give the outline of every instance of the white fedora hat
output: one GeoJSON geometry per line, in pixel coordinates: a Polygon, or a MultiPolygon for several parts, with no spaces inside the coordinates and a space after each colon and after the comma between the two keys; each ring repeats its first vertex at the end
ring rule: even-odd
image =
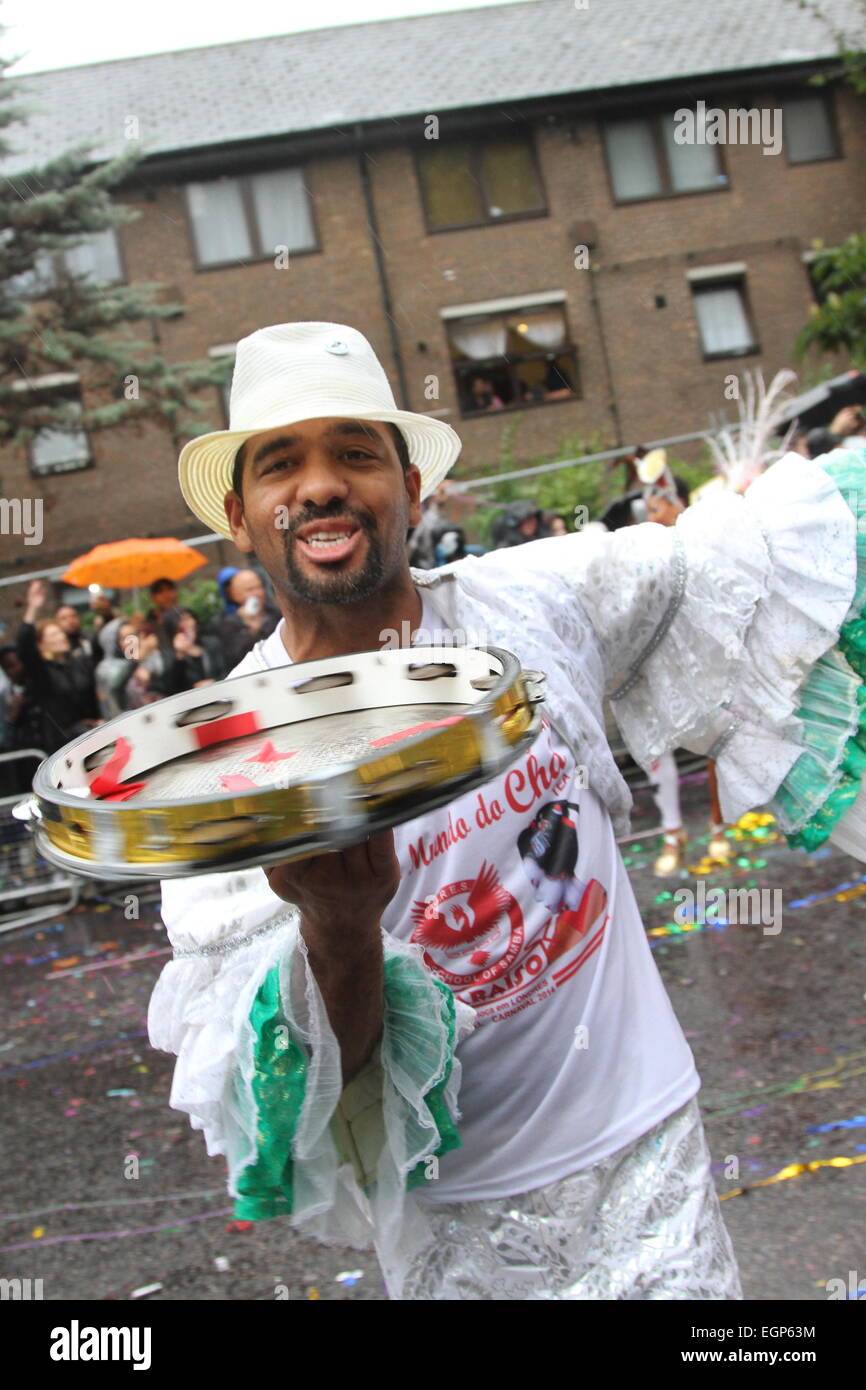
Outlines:
{"type": "Polygon", "coordinates": [[[340,417],[397,424],[406,440],[410,461],[420,469],[422,499],[438,487],[460,453],[461,439],[449,425],[435,418],[397,409],[387,376],[367,339],[349,326],[323,322],[298,322],[265,327],[238,341],[230,402],[230,429],[202,435],[185,445],[179,457],[179,484],[190,509],[212,530],[227,537],[231,535],[224,508],[224,495],[231,490],[234,458],[241,443],[254,434],[309,419],[340,417]]]}

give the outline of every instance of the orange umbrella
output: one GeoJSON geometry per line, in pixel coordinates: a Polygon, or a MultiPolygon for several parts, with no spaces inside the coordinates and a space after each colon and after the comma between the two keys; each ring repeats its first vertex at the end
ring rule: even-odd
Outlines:
{"type": "Polygon", "coordinates": [[[149,584],[160,577],[178,581],[207,563],[206,558],[193,548],[174,538],[160,538],[150,539],[133,538],[122,541],[100,545],[74,560],[61,579],[79,588],[95,584],[107,588],[134,588],[149,584]]]}

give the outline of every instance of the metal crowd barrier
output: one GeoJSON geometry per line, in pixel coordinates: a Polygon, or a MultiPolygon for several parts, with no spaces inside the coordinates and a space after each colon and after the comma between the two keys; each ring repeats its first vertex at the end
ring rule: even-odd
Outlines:
{"type": "Polygon", "coordinates": [[[41,749],[28,748],[0,754],[0,788],[4,789],[16,782],[21,789],[0,797],[0,933],[65,913],[77,905],[84,880],[49,864],[37,853],[32,836],[26,824],[13,818],[12,807],[25,798],[36,767],[46,756],[41,749]]]}

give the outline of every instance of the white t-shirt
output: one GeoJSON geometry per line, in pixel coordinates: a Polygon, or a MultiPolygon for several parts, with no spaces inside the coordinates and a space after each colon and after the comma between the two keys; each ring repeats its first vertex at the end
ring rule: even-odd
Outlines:
{"type": "MultiPolygon", "coordinates": [[[[387,933],[422,944],[428,968],[477,1011],[476,1029],[459,1047],[463,1076],[459,1099],[461,1147],[439,1159],[439,1177],[415,1192],[419,1200],[433,1203],[490,1199],[543,1186],[599,1161],[640,1136],[689,1100],[700,1086],[694,1062],[656,969],[606,810],[555,730],[545,721],[536,742],[505,773],[445,807],[395,828],[395,844],[401,868],[401,885],[382,918],[387,933]]],[[[259,649],[267,666],[287,664],[281,624],[259,649]]],[[[423,593],[422,639],[434,643],[443,624],[423,593]]]]}

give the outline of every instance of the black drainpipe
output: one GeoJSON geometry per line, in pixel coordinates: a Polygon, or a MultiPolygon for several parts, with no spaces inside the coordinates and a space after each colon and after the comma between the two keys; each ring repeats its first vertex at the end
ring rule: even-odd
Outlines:
{"type": "MultiPolygon", "coordinates": [[[[370,180],[367,154],[363,148],[359,152],[359,167],[361,182],[378,275],[382,300],[387,320],[390,343],[396,368],[398,389],[398,405],[403,409],[410,409],[403,359],[392,308],[392,303],[370,180]]],[[[360,143],[362,136],[362,128],[359,124],[356,128],[356,137],[360,143]]]]}
{"type": "Polygon", "coordinates": [[[596,322],[599,344],[607,383],[610,415],[612,416],[615,430],[615,447],[623,447],[623,439],[617,395],[612,372],[600,302],[596,287],[595,270],[588,270],[590,277],[590,299],[596,322]]]}

